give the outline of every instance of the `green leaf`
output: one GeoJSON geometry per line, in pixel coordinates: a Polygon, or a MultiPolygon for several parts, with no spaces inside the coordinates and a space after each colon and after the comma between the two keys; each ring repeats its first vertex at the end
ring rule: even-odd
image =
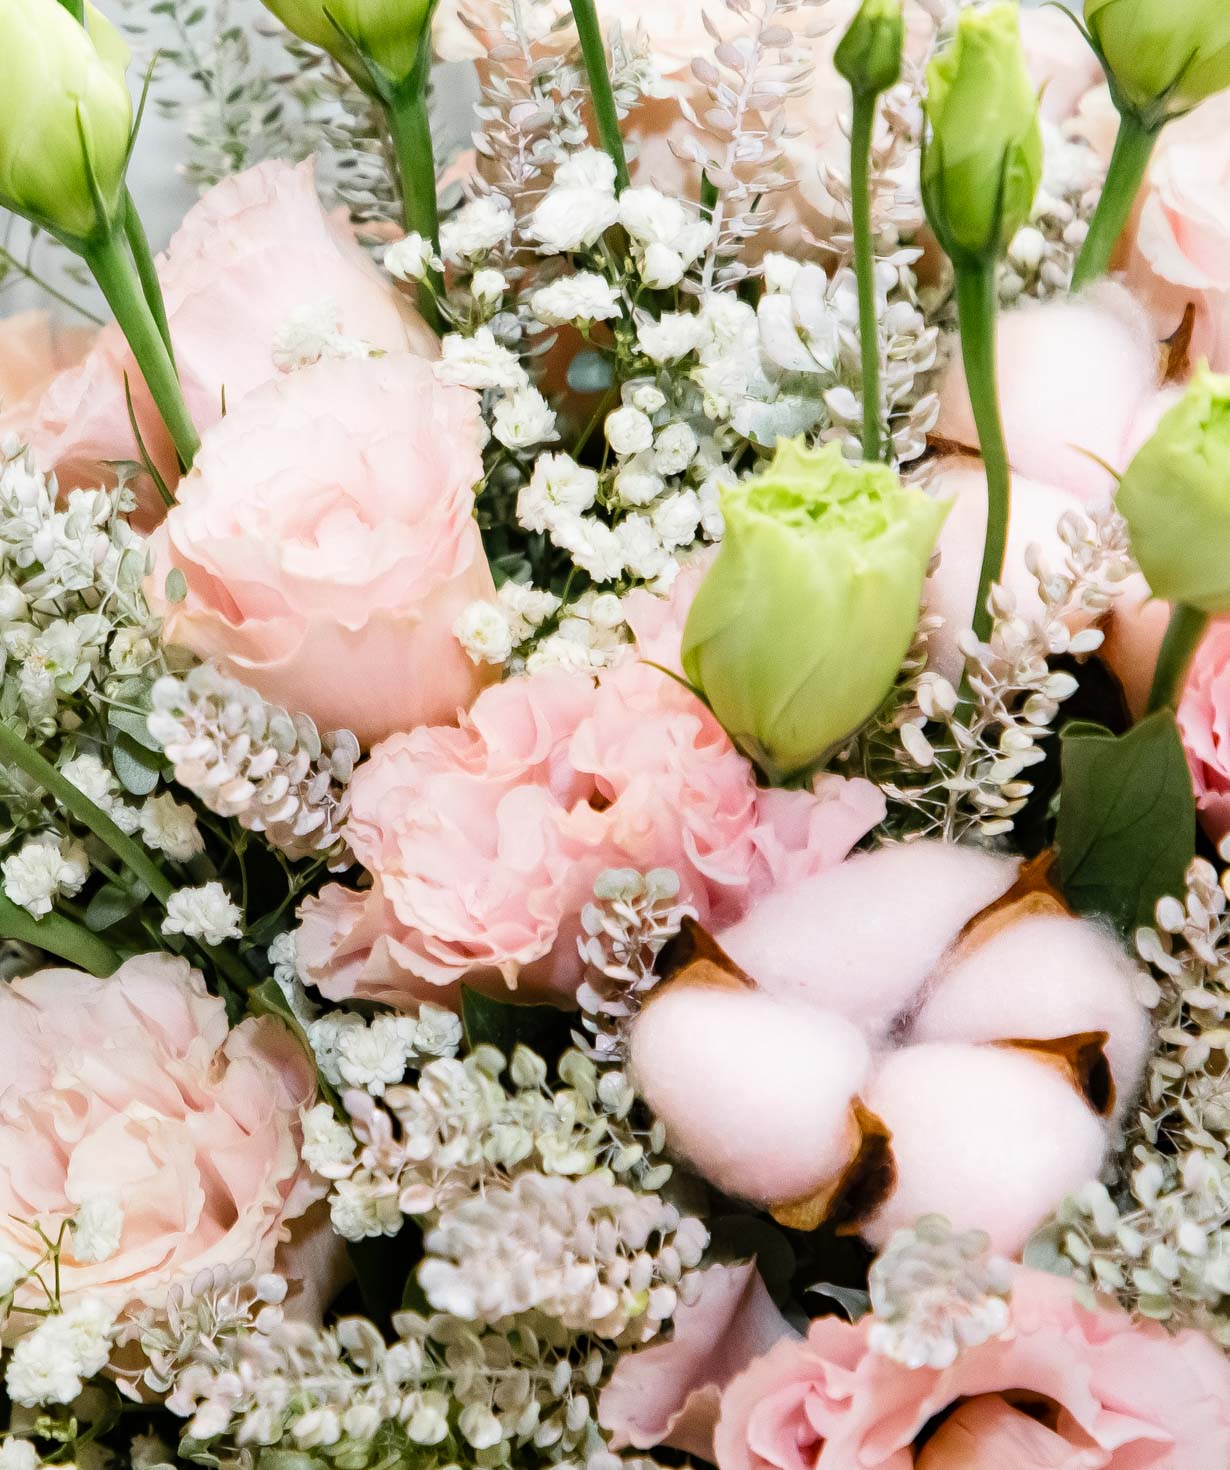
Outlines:
{"type": "Polygon", "coordinates": [[[124,788],[131,794],[141,797],[149,795],[157,787],[161,774],[161,760],[126,733],[118,733],[111,749],[112,763],[116,774],[124,788]]]}
{"type": "Polygon", "coordinates": [[[111,727],[122,732],[145,749],[160,754],[162,748],[149,732],[146,713],[112,707],[108,714],[108,721],[111,727]]]}
{"type": "Polygon", "coordinates": [[[108,882],[94,894],[87,907],[84,917],[85,924],[93,932],[102,932],[125,919],[137,909],[148,895],[148,891],[139,883],[133,891],[108,882]]]}
{"type": "Polygon", "coordinates": [[[1078,913],[1105,916],[1125,934],[1153,922],[1157,900],[1184,892],[1186,870],[1195,854],[1196,814],[1190,773],[1172,710],[1161,710],[1118,737],[1095,723],[1072,723],[1062,735],[1062,786],[1057,836],[1060,880],[1066,897],[1078,913]]]}
{"type": "Polygon", "coordinates": [[[347,1252],[354,1271],[366,1313],[383,1330],[388,1331],[393,1313],[401,1310],[404,1301],[417,1302],[415,1271],[424,1254],[422,1230],[416,1220],[407,1216],[396,1236],[383,1236],[347,1243],[347,1252]]]}
{"type": "Polygon", "coordinates": [[[549,1062],[554,1061],[569,1044],[571,1027],[569,1014],[550,1006],[513,1004],[495,1000],[463,986],[461,993],[461,1011],[466,1045],[471,1050],[481,1044],[493,1045],[509,1058],[517,1044],[524,1045],[549,1062]]]}

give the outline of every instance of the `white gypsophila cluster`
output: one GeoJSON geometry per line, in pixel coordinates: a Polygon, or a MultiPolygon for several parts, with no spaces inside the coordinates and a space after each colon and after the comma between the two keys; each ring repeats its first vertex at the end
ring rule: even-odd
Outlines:
{"type": "Polygon", "coordinates": [[[241,909],[231,898],[222,884],[215,880],[199,886],[181,888],[171,893],[166,902],[166,913],[161,925],[162,934],[169,937],[180,935],[199,940],[208,945],[217,946],[229,939],[241,939],[243,932],[243,915],[241,909]]]}
{"type": "Polygon", "coordinates": [[[402,1080],[408,1070],[438,1059],[455,1057],[463,1039],[460,1019],[452,1012],[424,1002],[417,1016],[382,1013],[369,1021],[355,1012],[335,1010],[310,1021],[306,1029],[322,1076],[334,1087],[360,1089],[382,1097],[386,1087],[402,1080]]]}
{"type": "Polygon", "coordinates": [[[70,757],[59,765],[60,773],[96,806],[101,810],[126,834],[130,835],[142,828],[145,810],[136,808],[124,800],[121,784],[111,769],[106,766],[98,756],[90,753],[82,753],[70,757]]]}
{"type": "Polygon", "coordinates": [[[343,313],[336,303],[327,298],[303,304],[294,311],[275,331],[272,344],[272,363],[279,372],[288,373],[324,360],[341,360],[371,357],[375,351],[371,344],[345,334],[343,330],[343,313]]]}
{"type": "Polygon", "coordinates": [[[1008,1261],[991,1254],[989,1238],[982,1231],[956,1232],[942,1216],[927,1216],[910,1229],[896,1232],[869,1271],[869,1290],[874,1319],[868,1338],[869,1349],[909,1368],[948,1369],[963,1352],[1006,1333],[1010,1320],[1011,1269],[1008,1261]]]}
{"type": "Polygon", "coordinates": [[[381,1097],[351,1089],[343,1095],[354,1138],[317,1107],[304,1120],[311,1167],[331,1182],[330,1209],[335,1231],[351,1241],[399,1231],[406,1216],[427,1216],[477,1192],[497,1190],[522,1171],[578,1177],[603,1169],[637,1190],[654,1193],[670,1176],[671,1168],[660,1160],[665,1138],[660,1124],[643,1132],[630,1119],[636,1095],[624,1073],[603,1072],[580,1052],[568,1052],[559,1064],[560,1083],[549,1088],[546,1064],[520,1045],[509,1061],[492,1046],[480,1046],[464,1059],[442,1058],[425,1064],[415,1085],[384,1085],[381,1097]]]}
{"type": "Polygon", "coordinates": [[[139,814],[139,827],[143,841],[151,850],[163,853],[170,860],[180,863],[187,862],[204,851],[205,844],[192,808],[175,800],[168,792],[145,799],[139,814]]]}
{"type": "Polygon", "coordinates": [[[684,917],[697,917],[694,908],[678,902],[679,879],[671,869],[656,869],[644,874],[632,869],[611,869],[600,874],[594,885],[594,902],[586,905],[581,914],[582,936],[577,942],[587,970],[576,994],[590,1056],[600,1063],[621,1062],[626,1055],[626,1033],[658,979],[654,966],[664,946],[678,934],[684,917]]]}
{"type": "Polygon", "coordinates": [[[74,896],[84,886],[90,871],[89,860],[83,845],[59,833],[43,832],[29,839],[16,851],[0,862],[0,875],[5,897],[38,919],[49,914],[57,898],[74,896]]]}
{"type": "Polygon", "coordinates": [[[516,1176],[507,1188],[465,1198],[445,1207],[424,1237],[425,1257],[419,1269],[419,1283],[432,1307],[458,1319],[493,1324],[529,1311],[541,1311],[566,1327],[628,1346],[650,1341],[673,1315],[679,1302],[692,1300],[699,1278],[689,1273],[699,1264],[709,1237],[703,1225],[653,1194],[635,1193],[602,1171],[576,1178],[527,1172],[516,1176]]]}
{"type": "Polygon", "coordinates": [[[115,1331],[115,1314],[97,1299],[87,1298],[66,1311],[44,1317],[34,1329],[18,1340],[10,1351],[5,1368],[5,1386],[12,1401],[25,1407],[70,1403],[81,1391],[85,1381],[101,1371],[110,1359],[115,1331]]]}
{"type": "Polygon", "coordinates": [[[358,740],[347,730],[321,736],[308,716],[290,714],[269,704],[249,688],[220,674],[212,665],[200,665],[184,676],[166,675],[153,684],[148,728],[174,766],[175,780],[213,812],[236,819],[245,829],[263,833],[270,844],[292,858],[318,856],[339,869],[349,862],[341,832],[348,807],[346,789],[359,755],[358,740]]]}
{"type": "MultiPolygon", "coordinates": [[[[956,840],[975,833],[989,838],[1009,832],[1033,790],[1026,771],[1046,759],[1042,743],[1052,735],[1059,707],[1079,686],[1072,673],[1051,670],[1050,661],[1059,656],[1086,657],[1100,648],[1104,635],[1094,623],[1108,612],[1133,566],[1123,518],[1110,506],[1081,513],[1065,512],[1057,529],[1067,551],[1062,569],[1046,568],[1036,544],[1026,552],[1026,563],[1038,586],[1043,611],[1030,619],[1019,615],[1013,593],[998,584],[991,587],[992,632],[984,644],[968,629],[959,636],[970,700],[967,704],[948,680],[914,657],[905,699],[890,715],[891,748],[882,786],[891,802],[907,808],[910,830],[956,840]]],[[[924,618],[920,626],[924,638],[935,629],[935,621],[924,618]]]]}
{"type": "Polygon", "coordinates": [[[0,1470],[37,1470],[43,1463],[34,1445],[28,1440],[8,1436],[0,1441],[0,1470]]]}

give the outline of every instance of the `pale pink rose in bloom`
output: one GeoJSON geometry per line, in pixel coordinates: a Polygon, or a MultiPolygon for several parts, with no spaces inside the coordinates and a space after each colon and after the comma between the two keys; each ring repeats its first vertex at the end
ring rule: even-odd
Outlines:
{"type": "Polygon", "coordinates": [[[732,1380],[784,1338],[799,1338],[774,1304],[752,1260],[735,1265],[713,1265],[701,1271],[698,1299],[676,1309],[671,1339],[620,1357],[599,1402],[599,1423],[611,1433],[611,1449],[649,1449],[664,1443],[707,1462],[713,1460],[713,1435],[723,1390],[732,1380]]]}
{"type": "Polygon", "coordinates": [[[783,1341],[733,1382],[725,1392],[715,1438],[719,1470],[1046,1470],[1215,1470],[1230,1460],[1230,1364],[1210,1339],[1192,1330],[1172,1335],[1159,1325],[1139,1323],[1113,1305],[1091,1313],[1078,1304],[1070,1282],[1020,1267],[1014,1272],[1010,1328],[1005,1337],[968,1349],[947,1370],[911,1369],[870,1351],[871,1316],[854,1325],[830,1317],[815,1321],[805,1341],[783,1341]],[[920,1452],[913,1448],[925,1427],[941,1416],[944,1421],[920,1452]]]}
{"type": "Polygon", "coordinates": [[[0,319],[0,438],[14,433],[23,443],[28,440],[30,423],[38,403],[51,380],[60,372],[78,362],[89,349],[94,333],[87,329],[62,326],[45,310],[30,310],[0,319]]]}
{"type": "MultiPolygon", "coordinates": [[[[279,376],[273,356],[276,337],[302,310],[329,308],[340,333],[388,353],[437,354],[436,340],[407,299],[367,258],[344,220],[326,215],[317,199],[312,161],[295,166],[273,160],[221,181],[190,210],[157,265],[186,403],[199,432],[203,433],[253,389],[279,376]]],[[[31,444],[40,467],[59,472],[63,486],[98,482],[101,461],[139,459],[124,397],[124,375],[128,375],[141,436],[153,460],[172,487],[179,475],[173,448],[118,326],[106,327],[83,364],[53,380],[41,400],[31,426],[31,444]]],[[[162,503],[151,485],[142,490],[142,511],[147,524],[162,518],[162,503]]]]}
{"type": "Polygon", "coordinates": [[[1178,712],[1178,724],[1188,756],[1202,825],[1216,843],[1230,833],[1230,618],[1212,621],[1193,658],[1178,712]]]}
{"type": "MultiPolygon", "coordinates": [[[[325,1189],[300,1160],[300,1110],[316,1097],[313,1062],[287,1027],[274,1018],[249,1019],[230,1030],[222,1000],[213,997],[185,959],[159,953],[129,960],[108,980],[65,969],[48,969],[0,988],[0,1247],[25,1261],[33,1253],[30,1233],[17,1222],[36,1221],[54,1239],[62,1221],[95,1195],[113,1195],[125,1210],[118,1253],[99,1263],[78,1262],[68,1246],[59,1275],[66,1304],[88,1294],[101,1296],[117,1313],[163,1305],[169,1288],[207,1269],[250,1261],[258,1273],[276,1270],[296,1279],[301,1269],[286,1246],[294,1232],[315,1269],[322,1267],[316,1224],[305,1217],[325,1189]]],[[[19,1305],[37,1305],[32,1286],[19,1291],[19,1305]]]]}
{"type": "Polygon", "coordinates": [[[1043,8],[1035,10],[1022,9],[1019,16],[1021,36],[1030,75],[1041,96],[1041,116],[1054,123],[1063,123],[1077,113],[1084,98],[1103,81],[1103,71],[1093,51],[1069,16],[1052,9],[1043,8]]]}
{"type": "Polygon", "coordinates": [[[579,919],[599,873],[611,867],[672,867],[703,922],[718,924],[735,917],[783,875],[813,870],[840,859],[884,813],[882,795],[867,782],[827,782],[814,793],[760,793],[750,767],[703,704],[667,675],[633,660],[595,679],[585,675],[545,674],[512,679],[482,694],[457,730],[425,727],[383,742],[354,776],[348,834],[357,857],[376,882],[371,893],[344,899],[329,889],[305,907],[307,931],[300,935],[300,958],[310,978],[334,999],[356,995],[411,1007],[434,987],[448,995],[458,982],[567,1003],[580,980],[579,919]]]}
{"type": "Polygon", "coordinates": [[[351,728],[365,745],[419,724],[452,724],[493,673],[472,663],[452,633],[453,624],[470,602],[495,596],[474,513],[474,486],[481,480],[483,431],[476,394],[438,382],[429,364],[405,353],[383,358],[321,361],[248,393],[208,432],[176,505],[151,539],[156,564],[146,590],[165,621],[166,641],[188,648],[287,709],[308,713],[321,729],[351,728]],[[182,572],[188,590],[182,601],[165,602],[166,577],[175,568],[182,572]]]}

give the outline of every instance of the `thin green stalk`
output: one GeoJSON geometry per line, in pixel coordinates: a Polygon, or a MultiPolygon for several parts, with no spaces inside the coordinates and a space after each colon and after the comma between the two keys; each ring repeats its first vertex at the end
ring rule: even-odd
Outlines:
{"type": "Polygon", "coordinates": [[[864,461],[886,460],[881,408],[881,357],[875,279],[875,260],[871,221],[870,166],[872,139],[878,98],[876,93],[855,92],[851,133],[851,206],[858,295],[862,370],[863,425],[862,448],[864,461]]]}
{"type": "Polygon", "coordinates": [[[163,296],[151,247],[131,193],[125,189],[124,228],[144,297],[157,326],[167,352],[174,365],[174,354],[163,296]]]}
{"type": "Polygon", "coordinates": [[[200,441],[184,400],[174,365],[145,296],[137,270],[127,251],[124,237],[118,230],[86,249],[84,257],[127,340],[174,444],[183,469],[190,468],[199,447],[200,441]]]}
{"type": "Polygon", "coordinates": [[[1132,114],[1125,112],[1122,117],[1106,181],[1074,272],[1073,289],[1078,290],[1107,273],[1114,250],[1128,222],[1161,129],[1147,126],[1132,114]]]}
{"type": "Polygon", "coordinates": [[[996,321],[997,301],[996,260],[992,259],[958,265],[956,275],[961,338],[965,373],[987,480],[987,523],[984,552],[972,627],[979,640],[986,641],[991,631],[992,617],[987,604],[991,585],[1002,579],[1010,511],[1011,480],[998,401],[996,366],[996,321]]]}
{"type": "Polygon", "coordinates": [[[1209,623],[1209,615],[1187,605],[1179,604],[1173,611],[1160,651],[1148,705],[1148,712],[1153,713],[1164,708],[1177,708],[1180,701],[1191,661],[1209,623]]]}
{"type": "MultiPolygon", "coordinates": [[[[601,145],[615,165],[617,193],[628,187],[630,180],[616,103],[609,73],[605,46],[594,0],[570,0],[585,63],[601,145]]],[[[665,0],[668,5],[675,0],[665,0]]]]}
{"type": "MultiPolygon", "coordinates": [[[[431,243],[435,253],[439,255],[439,219],[434,154],[424,82],[416,73],[386,101],[386,110],[395,148],[402,190],[404,223],[408,232],[416,232],[431,243]]],[[[432,269],[419,287],[420,313],[438,334],[442,330],[437,300],[444,292],[444,282],[439,272],[432,269]]]]}
{"type": "Polygon", "coordinates": [[[51,913],[38,920],[0,893],[0,936],[32,945],[93,975],[103,977],[111,975],[120,965],[120,957],[102,939],[85,928],[60,914],[51,913]]]}

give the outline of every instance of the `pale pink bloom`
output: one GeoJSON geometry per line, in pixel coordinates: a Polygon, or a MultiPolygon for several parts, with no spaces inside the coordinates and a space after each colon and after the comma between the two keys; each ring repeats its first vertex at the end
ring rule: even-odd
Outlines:
{"type": "Polygon", "coordinates": [[[817,1320],[803,1342],[783,1341],[726,1389],[716,1434],[716,1461],[721,1470],[970,1470],[1145,1470],[1214,1470],[1230,1461],[1230,1365],[1209,1338],[1192,1331],[1172,1335],[1159,1325],[1138,1323],[1114,1306],[1091,1312],[1078,1305],[1069,1282],[1022,1268],[1014,1273],[1010,1333],[965,1351],[948,1370],[909,1369],[868,1349],[874,1317],[854,1325],[832,1318],[817,1320]],[[943,1423],[917,1455],[914,1447],[924,1429],[938,1419],[958,1426],[946,1431],[943,1423]],[[1027,1429],[1010,1416],[1034,1420],[1044,1432],[1027,1429]]]}
{"type": "Polygon", "coordinates": [[[1216,843],[1230,832],[1230,618],[1212,622],[1192,661],[1178,713],[1178,723],[1188,755],[1202,824],[1216,843]]]}
{"type": "Polygon", "coordinates": [[[206,434],[194,468],[181,484],[179,502],[151,538],[156,563],[147,591],[166,622],[166,639],[218,664],[276,704],[309,714],[321,729],[350,728],[365,745],[422,723],[452,723],[493,673],[470,662],[451,631],[460,613],[475,599],[492,599],[494,588],[474,516],[474,486],[481,480],[483,431],[476,394],[438,382],[429,364],[406,353],[382,358],[321,361],[248,393],[206,434]],[[166,578],[173,569],[182,573],[187,589],[182,601],[165,600],[166,578]]]}
{"type": "Polygon", "coordinates": [[[676,1309],[671,1339],[620,1357],[599,1402],[599,1423],[610,1432],[612,1450],[648,1449],[664,1443],[702,1460],[713,1460],[713,1435],[723,1390],[732,1380],[784,1338],[799,1338],[772,1301],[753,1260],[733,1265],[712,1265],[700,1272],[698,1298],[676,1309]]]}
{"type": "MultiPolygon", "coordinates": [[[[188,1282],[201,1270],[249,1261],[258,1273],[278,1269],[295,1278],[301,1270],[283,1247],[324,1188],[300,1162],[300,1109],[315,1099],[315,1070],[302,1045],[278,1019],[249,1019],[230,1030],[224,1007],[184,959],[158,953],[129,960],[108,980],[65,969],[45,970],[0,986],[0,1246],[21,1260],[32,1259],[37,1243],[21,1222],[38,1222],[54,1240],[62,1221],[93,1196],[113,1195],[125,1209],[119,1252],[98,1264],[78,1262],[67,1247],[60,1268],[62,1299],[68,1305],[84,1295],[99,1295],[117,1312],[164,1305],[169,1287],[188,1282]]],[[[323,1281],[325,1274],[312,1227],[298,1233],[323,1281]]],[[[38,1305],[35,1288],[20,1291],[21,1305],[38,1305]]]]}
{"type": "Polygon", "coordinates": [[[89,348],[94,333],[86,329],[63,327],[45,310],[30,310],[0,319],[0,438],[13,433],[23,442],[27,442],[32,417],[39,401],[51,380],[60,372],[80,361],[89,348]]]}
{"type": "MultiPolygon", "coordinates": [[[[177,363],[188,408],[199,432],[204,432],[252,390],[278,376],[272,355],[277,335],[301,310],[326,307],[335,314],[339,332],[385,352],[436,355],[435,339],[408,301],[365,255],[344,219],[325,215],[317,198],[312,161],[295,166],[272,160],[221,181],[189,211],[158,266],[177,363]]],[[[138,459],[124,395],[124,376],[128,376],[142,438],[154,462],[172,486],[179,475],[170,441],[118,327],[105,328],[85,362],[54,380],[43,395],[31,428],[31,444],[40,467],[58,472],[64,485],[98,482],[102,461],[138,459]]],[[[148,484],[142,491],[145,521],[160,519],[163,504],[148,484]]]]}
{"type": "Polygon", "coordinates": [[[1102,69],[1093,51],[1070,16],[1052,8],[1022,9],[1019,16],[1021,35],[1028,67],[1034,83],[1041,95],[1041,110],[1044,118],[1054,123],[1063,123],[1075,115],[1086,96],[1103,81],[1102,69]]]}

